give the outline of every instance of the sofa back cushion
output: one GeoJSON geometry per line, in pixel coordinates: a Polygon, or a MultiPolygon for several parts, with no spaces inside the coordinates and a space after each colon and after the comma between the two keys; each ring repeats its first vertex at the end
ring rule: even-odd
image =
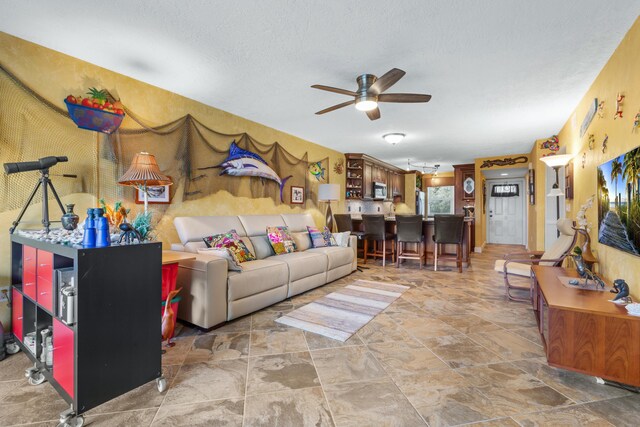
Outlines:
{"type": "Polygon", "coordinates": [[[308,212],[304,214],[282,214],[281,217],[291,233],[306,232],[308,226],[315,227],[315,223],[312,217],[308,212]]]}
{"type": "Polygon", "coordinates": [[[243,226],[247,236],[251,237],[263,235],[267,235],[266,228],[272,226],[287,226],[280,215],[240,215],[238,217],[243,226]]]}
{"type": "Polygon", "coordinates": [[[249,238],[252,244],[256,258],[260,260],[272,256],[276,255],[270,242],[267,235],[254,236],[249,238]]]}
{"type": "Polygon", "coordinates": [[[225,233],[234,228],[240,237],[248,236],[240,220],[237,216],[196,216],[194,217],[176,217],[173,221],[182,244],[185,245],[189,242],[195,242],[200,241],[204,238],[211,235],[225,233]]]}

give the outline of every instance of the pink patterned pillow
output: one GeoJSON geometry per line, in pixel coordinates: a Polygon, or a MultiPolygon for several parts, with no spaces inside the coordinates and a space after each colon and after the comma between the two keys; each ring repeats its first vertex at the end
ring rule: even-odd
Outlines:
{"type": "Polygon", "coordinates": [[[277,226],[273,227],[267,227],[266,231],[269,240],[276,254],[277,255],[295,252],[296,248],[295,243],[286,226],[277,226]]]}

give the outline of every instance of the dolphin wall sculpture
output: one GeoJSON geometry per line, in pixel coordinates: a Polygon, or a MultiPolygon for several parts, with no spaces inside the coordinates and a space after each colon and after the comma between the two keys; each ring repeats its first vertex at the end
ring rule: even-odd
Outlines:
{"type": "Polygon", "coordinates": [[[273,169],[269,167],[267,163],[262,157],[255,153],[243,149],[238,146],[234,140],[231,144],[230,148],[229,155],[223,162],[214,168],[223,168],[219,175],[242,176],[257,177],[272,180],[278,183],[280,192],[280,199],[283,203],[283,191],[286,181],[292,177],[291,175],[281,179],[273,169]]]}

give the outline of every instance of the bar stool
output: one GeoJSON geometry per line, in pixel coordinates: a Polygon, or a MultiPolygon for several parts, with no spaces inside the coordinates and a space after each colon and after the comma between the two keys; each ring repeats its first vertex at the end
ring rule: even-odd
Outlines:
{"type": "Polygon", "coordinates": [[[362,215],[364,227],[364,263],[366,264],[368,255],[372,255],[376,259],[381,256],[383,261],[382,265],[385,266],[386,257],[390,254],[392,257],[392,261],[395,257],[395,234],[386,232],[386,225],[384,215],[372,214],[367,215],[362,215]],[[387,252],[386,245],[386,241],[391,241],[392,245],[391,252],[387,252]],[[370,241],[373,241],[373,252],[368,254],[368,245],[370,241]],[[382,251],[378,251],[378,242],[382,240],[382,251]]]}
{"type": "Polygon", "coordinates": [[[434,215],[434,234],[433,239],[435,243],[434,256],[434,271],[437,271],[437,262],[441,244],[456,244],[456,254],[455,258],[448,256],[440,258],[445,259],[455,260],[458,267],[459,272],[462,272],[462,248],[464,232],[464,215],[460,214],[452,215],[442,215],[434,215]]]}
{"type": "MultiPolygon", "coordinates": [[[[358,245],[356,249],[357,253],[362,252],[364,258],[364,250],[359,243],[363,241],[364,232],[360,231],[353,231],[353,225],[352,218],[350,214],[335,214],[334,217],[336,224],[338,232],[350,232],[351,235],[356,237],[358,241],[358,245]]],[[[363,269],[367,269],[367,267],[363,267],[359,265],[357,267],[358,271],[362,271],[363,269]]]]}
{"type": "Polygon", "coordinates": [[[422,269],[424,254],[424,243],[422,215],[396,215],[397,251],[396,267],[399,268],[400,264],[400,259],[419,259],[419,268],[422,269]],[[416,251],[405,251],[405,243],[416,243],[418,246],[416,251]]]}

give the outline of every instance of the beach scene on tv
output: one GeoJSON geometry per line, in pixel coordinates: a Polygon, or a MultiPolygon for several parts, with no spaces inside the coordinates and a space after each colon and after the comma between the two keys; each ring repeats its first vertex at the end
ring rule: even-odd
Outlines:
{"type": "Polygon", "coordinates": [[[640,146],[602,165],[597,169],[598,179],[598,219],[599,225],[598,242],[613,247],[638,256],[640,256],[640,146]]]}

